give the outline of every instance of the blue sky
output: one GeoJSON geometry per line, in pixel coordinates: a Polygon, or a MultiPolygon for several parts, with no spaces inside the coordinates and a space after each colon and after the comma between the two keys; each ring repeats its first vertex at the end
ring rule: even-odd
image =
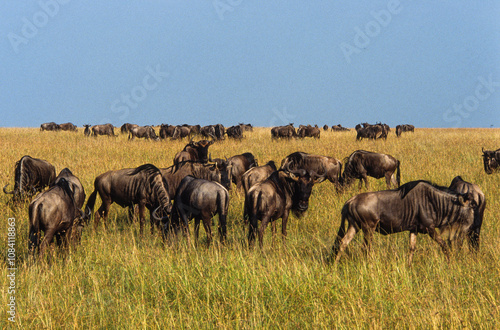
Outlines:
{"type": "Polygon", "coordinates": [[[292,0],[282,1],[216,0],[192,1],[100,1],[42,0],[38,1],[5,1],[0,12],[1,56],[0,110],[3,114],[0,127],[37,127],[44,122],[72,122],[78,125],[110,122],[117,126],[127,122],[142,124],[208,124],[221,123],[227,126],[243,122],[259,126],[281,125],[285,123],[353,126],[360,122],[411,123],[418,127],[500,127],[500,1],[314,1],[310,3],[292,0]]]}

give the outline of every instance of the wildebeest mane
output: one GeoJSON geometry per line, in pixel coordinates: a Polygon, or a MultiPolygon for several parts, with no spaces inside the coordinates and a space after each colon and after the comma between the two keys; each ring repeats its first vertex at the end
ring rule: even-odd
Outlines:
{"type": "Polygon", "coordinates": [[[412,181],[400,186],[400,187],[396,189],[396,190],[400,192],[401,199],[402,199],[419,184],[421,183],[425,183],[439,190],[455,196],[460,195],[455,191],[451,190],[447,187],[441,186],[429,181],[425,180],[415,180],[417,181],[412,181]]]}

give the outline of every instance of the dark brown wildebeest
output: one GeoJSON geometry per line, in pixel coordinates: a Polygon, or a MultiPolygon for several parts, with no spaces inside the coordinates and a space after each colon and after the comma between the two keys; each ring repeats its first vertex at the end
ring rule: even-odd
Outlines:
{"type": "MultiPolygon", "coordinates": [[[[475,251],[479,251],[480,236],[480,232],[483,220],[485,207],[486,207],[486,200],[484,194],[478,185],[464,181],[459,175],[452,180],[449,189],[461,194],[470,194],[474,200],[475,204],[474,213],[474,221],[466,234],[468,239],[469,247],[475,251]]],[[[459,236],[459,246],[461,246],[462,239],[459,236]]],[[[456,227],[455,229],[455,233],[450,233],[452,234],[450,238],[453,238],[453,234],[456,234],[456,227]]]]}
{"type": "Polygon", "coordinates": [[[91,125],[90,124],[86,124],[82,126],[85,128],[84,131],[84,136],[88,136],[87,137],[91,135],[91,131],[90,129],[91,125]]]}
{"type": "Polygon", "coordinates": [[[189,127],[185,126],[176,126],[172,135],[172,139],[182,139],[186,137],[190,137],[191,133],[191,129],[189,127]]]}
{"type": "Polygon", "coordinates": [[[164,238],[168,235],[170,227],[174,229],[180,225],[183,229],[189,241],[189,220],[195,218],[195,243],[198,243],[200,221],[202,221],[207,235],[207,246],[209,246],[212,239],[211,226],[213,217],[217,214],[219,215],[219,226],[218,231],[221,242],[224,242],[226,238],[226,227],[229,202],[229,193],[221,184],[203,179],[198,179],[191,176],[186,176],[181,182],[177,190],[175,200],[171,224],[164,226],[165,233],[164,238]]]}
{"type": "Polygon", "coordinates": [[[413,125],[405,124],[401,125],[397,125],[396,128],[396,136],[399,137],[400,137],[403,132],[414,132],[414,128],[415,128],[413,125]]]}
{"type": "Polygon", "coordinates": [[[65,168],[59,175],[50,189],[37,196],[29,205],[29,251],[34,254],[37,250],[41,255],[55,237],[59,246],[62,244],[66,245],[70,242],[75,243],[78,241],[83,227],[84,215],[81,208],[85,199],[85,194],[84,189],[78,178],[73,175],[69,169],[65,168]],[[40,244],[41,232],[44,232],[44,237],[40,244]]]}
{"type": "Polygon", "coordinates": [[[258,166],[256,159],[252,153],[247,152],[242,154],[233,156],[228,159],[226,163],[231,169],[230,177],[232,182],[236,185],[239,190],[242,185],[242,178],[243,174],[251,168],[258,166]]]}
{"type": "Polygon", "coordinates": [[[410,248],[408,264],[411,265],[416,245],[417,233],[427,234],[440,245],[444,253],[448,258],[448,247],[437,230],[442,231],[453,226],[457,227],[459,232],[467,233],[474,220],[474,198],[469,194],[461,194],[443,187],[437,187],[425,181],[414,181],[405,184],[397,189],[374,192],[368,192],[357,195],[348,200],[343,206],[341,222],[337,237],[333,246],[333,255],[337,263],[349,243],[360,229],[364,232],[364,247],[367,252],[370,248],[374,230],[385,235],[406,231],[410,232],[410,248]],[[348,224],[347,231],[345,228],[346,220],[348,224]]]}
{"type": "Polygon", "coordinates": [[[280,126],[274,127],[271,130],[271,135],[273,139],[284,138],[290,139],[293,137],[297,137],[297,133],[292,123],[289,124],[284,126],[280,126]]]}
{"type": "Polygon", "coordinates": [[[197,142],[193,142],[191,138],[191,140],[184,148],[184,149],[176,154],[173,161],[174,165],[184,161],[197,161],[205,164],[208,160],[208,147],[216,141],[212,140],[211,141],[205,140],[201,140],[197,142]]]}
{"type": "Polygon", "coordinates": [[[342,165],[341,161],[333,157],[309,154],[304,152],[295,152],[282,159],[281,168],[288,168],[292,170],[303,169],[309,172],[314,172],[321,175],[325,174],[328,180],[336,186],[337,192],[340,188],[340,181],[342,170],[342,165]]]}
{"type": "Polygon", "coordinates": [[[250,124],[239,123],[239,127],[240,125],[242,129],[244,131],[253,131],[253,126],[250,124]]]}
{"type": "Polygon", "coordinates": [[[266,180],[273,172],[278,171],[274,161],[269,161],[266,165],[254,167],[251,168],[244,173],[242,177],[242,185],[246,194],[251,187],[258,183],[266,180]]]}
{"type": "Polygon", "coordinates": [[[128,139],[131,140],[135,139],[136,137],[139,138],[151,139],[156,141],[160,138],[157,136],[155,131],[153,127],[148,125],[149,126],[140,126],[134,127],[130,129],[128,139]]]}
{"type": "Polygon", "coordinates": [[[66,131],[72,131],[76,132],[77,130],[77,126],[69,122],[68,123],[64,123],[59,125],[61,130],[66,131]]]}
{"type": "Polygon", "coordinates": [[[255,238],[256,231],[258,231],[259,241],[260,248],[263,246],[263,238],[265,229],[269,223],[281,218],[282,220],[282,236],[284,242],[287,235],[286,227],[290,210],[300,215],[308,209],[309,201],[313,185],[324,180],[325,176],[318,176],[317,174],[308,172],[303,169],[292,171],[285,168],[272,173],[268,179],[251,187],[245,197],[244,210],[244,219],[249,219],[249,233],[248,235],[249,245],[252,245],[255,238]],[[260,228],[258,228],[258,221],[261,220],[260,228]]]}
{"type": "Polygon", "coordinates": [[[325,131],[328,131],[329,129],[329,127],[326,123],[323,127],[324,132],[325,131]]]}
{"type": "Polygon", "coordinates": [[[204,164],[197,162],[185,161],[180,163],[176,166],[174,165],[168,168],[160,169],[162,175],[168,186],[168,192],[171,199],[175,198],[175,194],[178,187],[183,178],[190,175],[196,178],[203,179],[220,183],[227,189],[231,186],[230,175],[227,171],[232,169],[227,166],[223,168],[217,164],[204,164]]]}
{"type": "Polygon", "coordinates": [[[122,134],[126,134],[129,133],[132,128],[139,127],[139,125],[135,124],[128,123],[125,123],[121,126],[120,130],[122,134]]]}
{"type": "Polygon", "coordinates": [[[92,136],[96,137],[99,135],[105,135],[114,137],[118,136],[114,134],[114,127],[112,124],[108,123],[109,124],[96,125],[92,126],[91,131],[92,129],[92,136]]]}
{"type": "Polygon", "coordinates": [[[482,148],[483,156],[483,162],[485,171],[487,174],[491,174],[496,171],[500,171],[500,149],[495,150],[497,151],[492,151],[484,150],[484,148],[482,148]]]}
{"type": "Polygon", "coordinates": [[[175,129],[175,126],[166,124],[161,124],[159,134],[161,139],[165,139],[169,137],[172,137],[175,129]]]}
{"type": "Polygon", "coordinates": [[[382,138],[387,139],[388,134],[390,131],[390,127],[386,124],[378,123],[374,125],[369,124],[367,123],[363,123],[363,128],[359,123],[355,128],[357,132],[357,138],[355,139],[360,140],[364,138],[373,139],[380,139],[382,138]]]}
{"type": "Polygon", "coordinates": [[[40,129],[40,131],[57,131],[61,130],[61,129],[60,125],[59,125],[54,122],[48,122],[50,123],[45,123],[41,124],[40,129]]]}
{"type": "Polygon", "coordinates": [[[400,186],[400,162],[392,156],[388,155],[361,150],[357,150],[348,157],[344,159],[344,171],[340,179],[341,186],[349,186],[354,180],[359,179],[359,189],[361,189],[363,179],[366,187],[369,190],[368,177],[369,176],[379,179],[385,177],[387,186],[390,190],[392,184],[400,186]],[[394,179],[394,173],[396,173],[396,177],[394,179]]]}
{"type": "Polygon", "coordinates": [[[7,191],[7,184],[3,189],[4,193],[9,194],[13,194],[13,201],[15,202],[30,198],[34,195],[53,183],[56,177],[55,167],[45,160],[35,158],[25,155],[15,164],[14,189],[13,191],[7,191]]]}
{"type": "Polygon", "coordinates": [[[129,207],[129,218],[132,219],[134,215],[134,205],[139,205],[140,233],[142,236],[145,219],[145,211],[146,207],[150,211],[151,231],[153,235],[155,225],[160,226],[160,220],[152,216],[153,211],[160,211],[162,216],[170,214],[172,207],[167,184],[164,180],[159,169],[151,164],[145,164],[136,168],[120,169],[122,170],[109,171],[98,176],[94,182],[94,190],[87,202],[86,209],[86,213],[92,213],[98,192],[103,203],[95,214],[95,226],[97,226],[101,217],[106,221],[111,204],[115,202],[122,207],[129,207]]]}
{"type": "Polygon", "coordinates": [[[201,135],[206,138],[214,138],[215,136],[215,129],[214,125],[209,125],[201,127],[200,132],[201,135]]]}
{"type": "Polygon", "coordinates": [[[332,131],[350,131],[349,129],[344,127],[340,124],[336,125],[335,125],[331,127],[332,131]]]}
{"type": "Polygon", "coordinates": [[[305,125],[300,125],[299,129],[297,131],[297,136],[300,138],[311,137],[319,139],[320,137],[320,129],[316,127],[314,127],[310,125],[304,126],[305,125]]]}
{"type": "Polygon", "coordinates": [[[230,138],[235,139],[239,139],[239,140],[243,139],[243,130],[241,126],[239,125],[235,125],[237,126],[232,126],[228,128],[227,127],[226,133],[229,139],[230,138]]]}

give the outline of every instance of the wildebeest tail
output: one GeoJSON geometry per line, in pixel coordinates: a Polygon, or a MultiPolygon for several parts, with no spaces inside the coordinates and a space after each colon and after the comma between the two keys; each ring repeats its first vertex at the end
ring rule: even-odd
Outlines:
{"type": "Polygon", "coordinates": [[[337,236],[333,245],[333,251],[332,256],[336,256],[340,248],[340,243],[346,233],[346,229],[345,226],[349,205],[350,204],[345,204],[341,212],[341,221],[337,236]]]}
{"type": "MultiPolygon", "coordinates": [[[[86,205],[85,208],[85,213],[91,215],[93,212],[94,207],[96,199],[97,193],[99,191],[95,190],[94,190],[92,194],[90,195],[86,205]]],[[[89,220],[88,218],[87,220],[89,220]]]]}
{"type": "Polygon", "coordinates": [[[401,161],[397,160],[396,159],[397,163],[396,178],[398,187],[400,187],[400,162],[401,161]]]}

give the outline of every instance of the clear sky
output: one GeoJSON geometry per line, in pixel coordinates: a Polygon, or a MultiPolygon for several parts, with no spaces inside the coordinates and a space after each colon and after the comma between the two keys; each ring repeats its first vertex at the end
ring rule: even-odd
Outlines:
{"type": "Polygon", "coordinates": [[[37,127],[44,122],[72,122],[78,125],[110,122],[117,126],[127,122],[142,124],[222,124],[228,126],[243,122],[259,126],[270,126],[288,123],[353,126],[360,122],[384,122],[392,126],[406,122],[421,127],[500,127],[500,0],[465,1],[459,0],[407,1],[403,0],[323,1],[176,0],[122,1],[41,0],[37,1],[3,1],[0,13],[0,110],[0,127],[37,127]]]}

